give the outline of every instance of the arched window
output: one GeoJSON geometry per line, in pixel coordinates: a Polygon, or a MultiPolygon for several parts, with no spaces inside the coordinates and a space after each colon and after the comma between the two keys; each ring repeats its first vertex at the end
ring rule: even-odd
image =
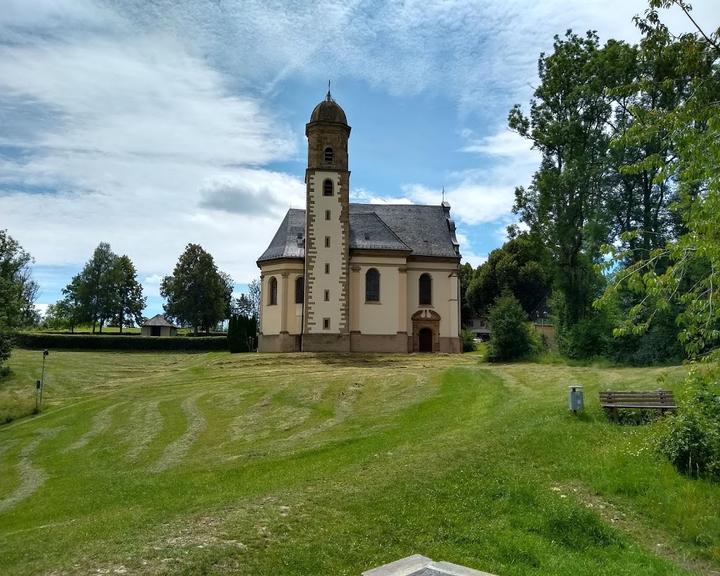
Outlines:
{"type": "Polygon", "coordinates": [[[334,153],[332,148],[328,146],[324,150],[324,159],[326,163],[332,163],[334,160],[334,153]]]}
{"type": "Polygon", "coordinates": [[[419,279],[419,305],[432,305],[432,280],[431,276],[427,273],[423,273],[419,279]]]}
{"type": "Polygon", "coordinates": [[[269,290],[268,299],[268,305],[277,305],[277,280],[274,276],[270,278],[268,285],[269,290]]]}
{"type": "Polygon", "coordinates": [[[302,304],[304,300],[304,276],[300,276],[296,278],[295,287],[295,304],[302,304]]]}
{"type": "Polygon", "coordinates": [[[323,183],[323,195],[326,196],[333,196],[333,194],[334,190],[332,181],[330,179],[326,179],[323,183]]]}
{"type": "Polygon", "coordinates": [[[380,298],[380,274],[377,269],[371,268],[366,273],[365,281],[366,280],[365,292],[366,290],[365,298],[366,302],[379,302],[380,298]]]}

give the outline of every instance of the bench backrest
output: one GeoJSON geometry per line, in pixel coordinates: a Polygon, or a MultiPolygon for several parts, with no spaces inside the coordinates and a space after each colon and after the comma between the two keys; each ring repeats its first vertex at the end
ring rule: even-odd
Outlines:
{"type": "Polygon", "coordinates": [[[665,405],[673,406],[675,403],[672,391],[658,390],[655,391],[600,391],[600,398],[602,404],[618,404],[623,403],[665,405]]]}

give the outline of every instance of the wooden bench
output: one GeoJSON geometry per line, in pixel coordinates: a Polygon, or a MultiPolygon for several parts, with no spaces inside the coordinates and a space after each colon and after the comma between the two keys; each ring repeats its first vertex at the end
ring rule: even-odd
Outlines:
{"type": "Polygon", "coordinates": [[[618,414],[618,409],[660,410],[663,414],[668,410],[674,410],[677,408],[672,391],[657,390],[655,391],[601,391],[599,394],[601,407],[612,414],[616,419],[618,414]]]}

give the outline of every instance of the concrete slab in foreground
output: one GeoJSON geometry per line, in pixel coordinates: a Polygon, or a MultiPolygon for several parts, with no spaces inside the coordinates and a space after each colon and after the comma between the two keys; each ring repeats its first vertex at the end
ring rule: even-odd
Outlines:
{"type": "Polygon", "coordinates": [[[366,571],[362,573],[362,576],[493,576],[492,574],[445,562],[436,562],[429,558],[419,555],[415,555],[366,571]]]}

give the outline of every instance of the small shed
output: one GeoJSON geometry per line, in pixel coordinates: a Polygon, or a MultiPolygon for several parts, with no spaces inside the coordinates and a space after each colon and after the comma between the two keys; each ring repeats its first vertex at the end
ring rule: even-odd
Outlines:
{"type": "Polygon", "coordinates": [[[177,332],[177,328],[172,324],[161,314],[158,314],[148,320],[141,326],[141,335],[146,336],[161,337],[176,336],[177,332]]]}

